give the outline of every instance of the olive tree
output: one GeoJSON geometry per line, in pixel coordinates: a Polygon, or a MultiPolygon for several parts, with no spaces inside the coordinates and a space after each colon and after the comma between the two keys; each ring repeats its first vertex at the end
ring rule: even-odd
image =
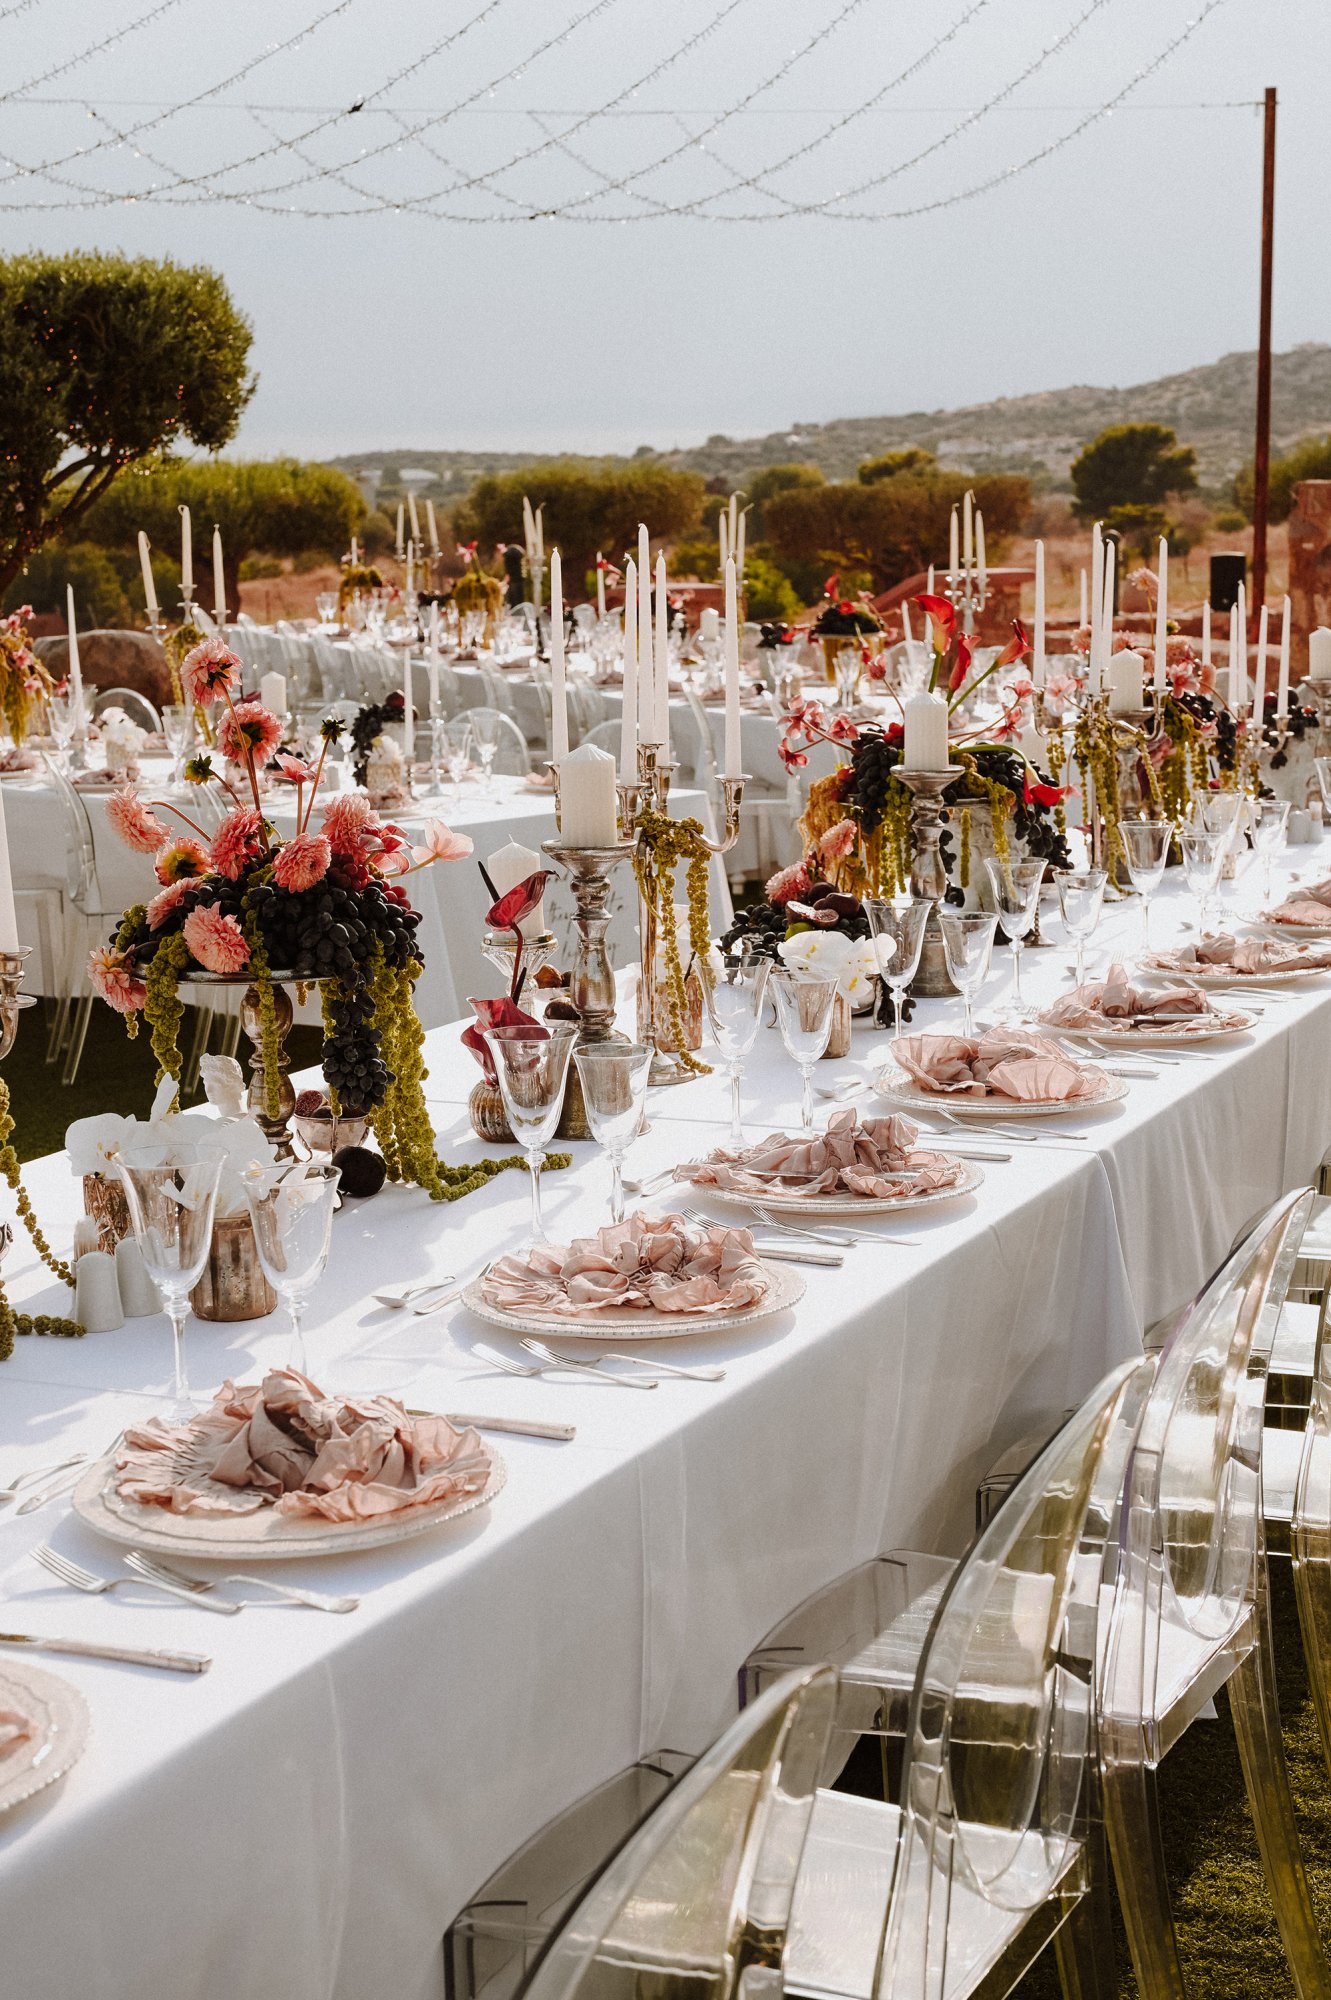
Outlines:
{"type": "Polygon", "coordinates": [[[560,547],[566,576],[579,576],[594,564],[598,549],[616,563],[635,546],[639,522],[646,522],[654,539],[675,540],[699,525],[705,484],[700,474],[642,461],[599,467],[571,461],[545,461],[511,473],[481,477],[453,516],[458,541],[477,541],[484,558],[497,543],[522,543],[524,494],[535,508],[542,505],[545,548],[560,547]]]}

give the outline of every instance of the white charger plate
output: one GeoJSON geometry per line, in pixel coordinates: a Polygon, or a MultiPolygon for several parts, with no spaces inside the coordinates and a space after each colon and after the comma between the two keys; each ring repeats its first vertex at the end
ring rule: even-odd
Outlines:
{"type": "Polygon", "coordinates": [[[1204,968],[1180,968],[1146,962],[1142,969],[1159,979],[1184,978],[1190,983],[1203,989],[1232,990],[1279,985],[1296,985],[1309,979],[1331,973],[1331,965],[1306,965],[1255,973],[1241,973],[1219,967],[1204,968]]]}
{"type": "MultiPolygon", "coordinates": [[[[844,1194],[809,1196],[790,1190],[775,1190],[769,1194],[688,1182],[695,1193],[739,1205],[752,1212],[767,1211],[795,1216],[879,1219],[897,1214],[940,1205],[973,1193],[984,1182],[982,1168],[969,1161],[957,1161],[957,1180],[943,1189],[894,1197],[869,1197],[844,1194]]],[[[934,1150],[925,1145],[920,1150],[934,1150]]]]}
{"type": "Polygon", "coordinates": [[[61,1779],[83,1754],[89,1731],[88,1709],[78,1689],[52,1673],[6,1655],[0,1656],[0,1707],[10,1707],[26,1715],[36,1725],[34,1735],[0,1758],[0,1814],[7,1811],[61,1779]]]}
{"type": "Polygon", "coordinates": [[[1065,1115],[1072,1118],[1122,1100],[1129,1092],[1126,1080],[1104,1074],[1093,1079],[1101,1087],[1095,1095],[1061,1100],[1014,1100],[996,1094],[980,1098],[960,1092],[929,1091],[894,1064],[883,1067],[877,1092],[885,1101],[908,1112],[944,1111],[968,1119],[1006,1123],[1065,1115]]]}
{"type": "Polygon", "coordinates": [[[1114,1027],[1110,1022],[1093,1027],[1075,1027],[1040,1017],[1041,1024],[1065,1039],[1090,1041],[1103,1046],[1125,1049],[1152,1047],[1186,1047],[1214,1042],[1246,1032],[1256,1024],[1256,1016],[1238,1010],[1218,1015],[1215,1021],[1189,1033],[1169,1023],[1155,1029],[1114,1027]]]}
{"type": "Polygon", "coordinates": [[[513,1334],[593,1339],[609,1342],[675,1338],[746,1327],[798,1303],[806,1289],[803,1278],[786,1266],[765,1265],[770,1287],[761,1301],[749,1307],[712,1314],[674,1314],[639,1308],[607,1307],[590,1311],[581,1317],[531,1309],[513,1312],[484,1298],[480,1279],[474,1280],[462,1290],[461,1302],[483,1319],[513,1334]]]}
{"type": "Polygon", "coordinates": [[[1253,928],[1267,935],[1277,937],[1287,942],[1306,940],[1322,941],[1331,938],[1331,916],[1326,924],[1303,924],[1279,922],[1259,913],[1243,920],[1253,928]]]}

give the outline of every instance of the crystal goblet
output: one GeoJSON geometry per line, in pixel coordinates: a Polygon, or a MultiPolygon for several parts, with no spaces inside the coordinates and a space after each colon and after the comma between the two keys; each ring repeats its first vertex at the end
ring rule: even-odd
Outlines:
{"type": "Polygon", "coordinates": [[[522,1024],[485,1030],[485,1038],[494,1058],[498,1083],[511,1131],[523,1149],[530,1174],[533,1242],[547,1243],[541,1210],[540,1177],[544,1150],[556,1131],[563,1105],[569,1062],[580,1029],[572,1023],[561,1023],[550,1027],[534,1028],[522,1024]]]}
{"type": "Polygon", "coordinates": [[[576,1047],[574,1052],[589,1130],[608,1155],[611,1166],[611,1222],[622,1222],[625,1204],[622,1178],[625,1153],[641,1126],[654,1047],[643,1043],[606,1042],[576,1047]]]}
{"type": "Polygon", "coordinates": [[[1269,904],[1272,893],[1272,869],[1275,856],[1285,845],[1291,804],[1287,799],[1263,798],[1253,801],[1253,816],[1250,822],[1253,840],[1262,871],[1264,903],[1269,904]]]}
{"type": "Polygon", "coordinates": [[[179,786],[183,781],[185,760],[191,741],[193,725],[193,710],[186,704],[166,704],[162,710],[162,733],[167,747],[172,756],[172,784],[179,786]]]}
{"type": "Polygon", "coordinates": [[[813,1065],[825,1055],[832,1029],[835,1004],[839,989],[837,979],[780,969],[772,974],[769,984],[775,1000],[779,1030],[788,1054],[800,1068],[802,1080],[801,1122],[804,1134],[813,1134],[813,1065]]]}
{"type": "Polygon", "coordinates": [[[1084,983],[1086,945],[1099,923],[1107,881],[1107,872],[1099,868],[1055,870],[1054,876],[1063,924],[1073,940],[1075,960],[1075,979],[1078,987],[1084,983]]]}
{"type": "Polygon", "coordinates": [[[186,1423],[197,1413],[189,1392],[184,1346],[184,1328],[189,1309],[189,1294],[204,1272],[211,1246],[217,1190],[223,1162],[219,1155],[181,1166],[133,1166],[122,1158],[115,1161],[125,1193],[130,1222],[148,1274],[157,1285],[172,1326],[174,1345],[173,1421],[186,1423]]]}
{"type": "Polygon", "coordinates": [[[1227,840],[1225,834],[1209,831],[1204,827],[1191,826],[1178,829],[1176,836],[1181,853],[1186,883],[1198,900],[1201,936],[1205,936],[1208,931],[1211,907],[1218,890],[1220,874],[1227,849],[1227,840]]]}
{"type": "Polygon", "coordinates": [[[308,1375],[303,1329],[304,1312],[308,1294],[326,1267],[340,1176],[339,1168],[299,1162],[274,1172],[266,1172],[245,1190],[260,1264],[266,1278],[282,1299],[291,1320],[292,1338],[288,1365],[308,1375]]]}
{"type": "Polygon", "coordinates": [[[744,1145],[741,1111],[741,1079],[744,1060],[753,1048],[761,1022],[768,979],[772,969],[772,958],[755,951],[739,951],[726,957],[719,975],[704,987],[711,1032],[729,1076],[731,1103],[731,1149],[738,1152],[744,1145]]]}
{"type": "Polygon", "coordinates": [[[1025,1019],[1025,1009],[1021,983],[1021,963],[1025,939],[1035,920],[1045,868],[1043,860],[1012,861],[986,857],[985,866],[989,877],[999,924],[1011,946],[1013,961],[1013,983],[1011,999],[1002,1010],[1015,1018],[1025,1019]]]}
{"type": "Polygon", "coordinates": [[[864,905],[874,942],[877,970],[890,990],[894,1012],[893,1040],[899,1038],[902,1030],[905,993],[919,966],[927,923],[934,902],[929,898],[903,898],[892,901],[876,898],[864,898],[864,905]]]}
{"type": "Polygon", "coordinates": [[[1173,832],[1172,822],[1163,820],[1122,821],[1119,828],[1127,869],[1133,886],[1142,899],[1141,952],[1145,952],[1149,947],[1150,906],[1163,877],[1173,832]]]}
{"type": "Polygon", "coordinates": [[[962,997],[964,1010],[964,1032],[968,1038],[974,1034],[973,1008],[975,999],[989,972],[992,948],[998,922],[996,912],[954,910],[940,907],[938,914],[949,978],[962,997]]]}

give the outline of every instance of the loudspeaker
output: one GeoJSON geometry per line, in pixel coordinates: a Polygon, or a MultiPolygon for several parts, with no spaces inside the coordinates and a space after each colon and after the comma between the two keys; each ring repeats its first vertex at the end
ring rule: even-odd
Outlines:
{"type": "Polygon", "coordinates": [[[1209,601],[1212,612],[1231,612],[1237,601],[1239,583],[1246,581],[1246,556],[1241,552],[1212,553],[1210,560],[1209,601]]]}

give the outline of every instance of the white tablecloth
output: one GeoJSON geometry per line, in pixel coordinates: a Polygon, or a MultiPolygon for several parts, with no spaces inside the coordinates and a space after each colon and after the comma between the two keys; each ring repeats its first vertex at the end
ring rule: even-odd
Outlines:
{"type": "MultiPolygon", "coordinates": [[[[1082,1124],[1094,1140],[1014,1148],[971,1199],[892,1229],[920,1243],[856,1247],[840,1270],[808,1269],[801,1305],[751,1332],[664,1343],[664,1357],[723,1362],[725,1383],[667,1382],[651,1393],[516,1380],[488,1372],[472,1349],[488,1332],[461,1310],[407,1323],[366,1304],[368,1289],[476,1264],[524,1237],[527,1190],[516,1173],[453,1208],[398,1189],[344,1210],[311,1319],[312,1370],[328,1386],[396,1391],[415,1404],[572,1419],[574,1445],[499,1439],[510,1482],[492,1509],[403,1549],[299,1566],[302,1579],[365,1594],[350,1618],[254,1609],[225,1621],[192,1608],[75,1597],[49,1580],[26,1553],[40,1535],[109,1574],[119,1561],[59,1505],[27,1521],[0,1514],[2,1625],[209,1650],[217,1664],[197,1682],[75,1661],[50,1662],[87,1693],[94,1724],[88,1755],[60,1788],[0,1823],[0,1920],[7,1988],[29,2000],[140,2000],[147,1991],[206,2000],[423,2000],[442,1991],[440,1935],[462,1902],[522,1839],[589,1787],[652,1747],[700,1748],[733,1710],[735,1670],[749,1647],[812,1588],[889,1545],[957,1548],[969,1529],[975,1479],[1014,1437],[1063,1409],[1140,1342],[1141,1326],[1190,1295],[1258,1205],[1312,1175],[1331,1135],[1331,981],[1266,1005],[1252,1034],[1131,1088],[1125,1103],[1082,1124]]],[[[6,1476],[69,1447],[104,1448],[127,1418],[156,1408],[170,1369],[166,1322],[154,1318],[76,1344],[30,1339],[0,1372],[0,1467],[6,1476]]],[[[630,1170],[693,1154],[720,1139],[721,1087],[713,1078],[655,1094],[630,1170]]],[[[190,1326],[196,1388],[285,1357],[283,1322],[190,1326]]],[[[446,1155],[475,1155],[461,1108],[475,1069],[449,1029],[430,1038],[430,1092],[446,1155]]],[[[766,1031],[744,1077],[752,1123],[790,1127],[796,1116],[796,1073],[766,1031]]],[[[559,1235],[603,1220],[607,1173],[583,1146],[573,1172],[547,1180],[547,1219],[559,1235]]],[[[28,1171],[38,1213],[66,1247],[78,1194],[58,1157],[28,1171]]],[[[22,1241],[6,1268],[19,1302],[58,1303],[22,1241]]],[[[1029,954],[1032,990],[1058,987],[1064,953],[1029,954]]],[[[1191,908],[1170,889],[1156,910],[1161,937],[1191,908]]],[[[1107,913],[1102,944],[1136,925],[1135,908],[1107,913]]],[[[882,1052],[886,1038],[860,1028],[856,1055],[882,1052]]],[[[956,1018],[950,1003],[928,1003],[919,1023],[956,1018]]]]}

